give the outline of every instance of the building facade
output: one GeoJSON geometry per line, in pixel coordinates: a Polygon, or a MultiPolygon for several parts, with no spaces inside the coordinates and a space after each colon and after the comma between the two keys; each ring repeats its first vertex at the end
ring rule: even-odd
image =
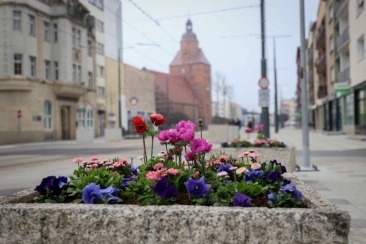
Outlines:
{"type": "Polygon", "coordinates": [[[311,112],[316,129],[327,131],[337,131],[349,134],[366,134],[365,107],[366,103],[364,98],[366,83],[366,73],[365,48],[364,41],[366,30],[365,22],[366,18],[364,7],[364,0],[328,0],[319,2],[319,6],[317,20],[309,32],[308,45],[308,72],[315,66],[317,74],[310,72],[308,77],[309,85],[309,94],[317,94],[313,102],[310,98],[311,112]],[[314,63],[311,62],[310,56],[316,57],[314,63]],[[314,43],[317,49],[314,51],[314,43]],[[313,79],[313,85],[312,87],[311,78],[313,79]]]}
{"type": "Polygon", "coordinates": [[[0,52],[0,112],[0,144],[7,144],[21,142],[30,142],[52,140],[67,140],[72,139],[87,140],[94,137],[95,131],[96,106],[95,102],[96,98],[95,79],[88,74],[95,73],[95,52],[82,47],[88,43],[95,45],[94,19],[87,9],[79,1],[45,0],[19,0],[15,1],[1,0],[0,5],[0,41],[1,45],[0,52]]]}

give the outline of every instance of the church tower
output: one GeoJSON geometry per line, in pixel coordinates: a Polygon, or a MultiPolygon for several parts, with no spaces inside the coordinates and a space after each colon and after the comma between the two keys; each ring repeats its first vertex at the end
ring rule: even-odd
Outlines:
{"type": "Polygon", "coordinates": [[[190,19],[186,23],[186,30],[182,37],[180,44],[180,48],[170,66],[170,74],[173,75],[184,76],[188,81],[191,87],[193,93],[196,98],[195,102],[198,107],[198,118],[201,118],[206,125],[210,123],[212,118],[212,112],[211,105],[212,107],[211,94],[211,67],[203,52],[199,47],[197,38],[195,33],[193,32],[192,23],[190,19]]]}

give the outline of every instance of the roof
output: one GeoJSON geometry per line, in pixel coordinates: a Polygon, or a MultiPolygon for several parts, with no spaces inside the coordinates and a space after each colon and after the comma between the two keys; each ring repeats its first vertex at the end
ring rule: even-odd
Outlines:
{"type": "MultiPolygon", "coordinates": [[[[210,65],[210,64],[204,54],[202,50],[199,48],[195,56],[189,62],[189,64],[194,64],[201,63],[205,64],[210,65]]],[[[182,58],[182,50],[181,50],[179,51],[178,51],[175,57],[171,63],[170,66],[181,65],[185,64],[182,58]]]]}

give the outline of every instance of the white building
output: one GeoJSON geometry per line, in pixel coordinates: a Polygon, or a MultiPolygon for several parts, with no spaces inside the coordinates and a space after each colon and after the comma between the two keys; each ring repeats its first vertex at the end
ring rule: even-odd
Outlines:
{"type": "Polygon", "coordinates": [[[66,140],[71,139],[90,140],[94,138],[96,109],[95,98],[95,84],[93,75],[95,68],[94,51],[85,47],[94,45],[95,39],[93,28],[94,24],[94,19],[86,8],[76,0],[72,1],[60,0],[0,0],[0,108],[0,144],[5,144],[19,142],[29,142],[51,140],[66,140]]]}

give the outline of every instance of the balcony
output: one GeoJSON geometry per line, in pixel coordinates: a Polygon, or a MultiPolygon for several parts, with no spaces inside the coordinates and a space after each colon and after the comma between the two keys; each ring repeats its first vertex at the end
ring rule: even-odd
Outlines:
{"type": "Polygon", "coordinates": [[[313,85],[314,81],[312,72],[310,72],[308,76],[308,81],[309,85],[313,85]]]}
{"type": "Polygon", "coordinates": [[[342,70],[344,71],[339,72],[337,76],[337,81],[340,82],[346,82],[350,80],[350,69],[349,67],[344,69],[342,70]]]}
{"type": "Polygon", "coordinates": [[[326,96],[327,96],[327,88],[326,84],[322,84],[318,86],[317,94],[317,98],[320,99],[326,96]]]}
{"type": "Polygon", "coordinates": [[[326,58],[324,54],[319,57],[318,58],[316,61],[316,65],[317,73],[320,74],[325,74],[326,72],[326,58]]]}
{"type": "Polygon", "coordinates": [[[335,12],[337,16],[338,16],[341,11],[343,10],[346,5],[345,2],[346,4],[347,0],[338,0],[337,2],[336,0],[335,7],[335,12]]]}
{"type": "Polygon", "coordinates": [[[54,85],[54,92],[56,95],[68,97],[77,98],[86,94],[87,92],[87,88],[80,84],[66,83],[58,83],[54,85]]]}
{"type": "Polygon", "coordinates": [[[349,43],[349,29],[348,25],[338,37],[337,35],[336,42],[336,49],[338,53],[343,48],[349,43]]]}
{"type": "Polygon", "coordinates": [[[325,35],[325,28],[323,24],[318,30],[316,37],[316,48],[319,49],[325,49],[326,40],[325,35]]]}
{"type": "Polygon", "coordinates": [[[15,76],[3,77],[0,78],[0,91],[29,91],[33,90],[34,86],[32,80],[24,76],[16,75],[15,76]]]}

